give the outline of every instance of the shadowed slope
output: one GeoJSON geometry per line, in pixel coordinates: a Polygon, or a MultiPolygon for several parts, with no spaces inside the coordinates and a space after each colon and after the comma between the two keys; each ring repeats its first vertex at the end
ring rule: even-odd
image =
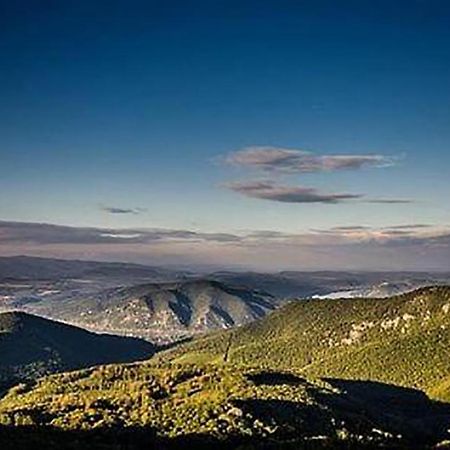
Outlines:
{"type": "Polygon", "coordinates": [[[0,314],[0,380],[4,383],[8,384],[16,380],[35,378],[45,374],[67,370],[77,369],[94,365],[118,362],[130,362],[149,357],[154,353],[155,347],[150,343],[136,339],[109,335],[99,335],[65,324],[18,312],[0,314]]]}

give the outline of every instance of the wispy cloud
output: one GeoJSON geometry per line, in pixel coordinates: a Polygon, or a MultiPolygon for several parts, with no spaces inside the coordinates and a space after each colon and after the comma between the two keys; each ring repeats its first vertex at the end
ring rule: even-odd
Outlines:
{"type": "Polygon", "coordinates": [[[121,215],[132,214],[136,215],[145,212],[146,210],[147,209],[138,207],[130,208],[126,208],[110,206],[100,205],[100,209],[108,213],[121,215]]]}
{"type": "Polygon", "coordinates": [[[410,204],[415,202],[414,200],[410,199],[397,199],[384,198],[380,199],[370,199],[366,200],[367,203],[378,204],[410,204]]]}
{"type": "Polygon", "coordinates": [[[269,200],[279,202],[288,203],[309,204],[313,203],[332,204],[342,203],[348,201],[377,204],[408,204],[413,203],[413,200],[401,199],[374,199],[366,198],[364,194],[346,193],[324,193],[315,188],[304,186],[280,185],[270,180],[251,180],[243,182],[239,181],[224,183],[222,186],[247,197],[269,200]]]}
{"type": "Polygon", "coordinates": [[[370,227],[359,225],[353,225],[351,226],[339,226],[333,227],[329,230],[334,231],[358,231],[370,229],[370,227]]]}
{"type": "Polygon", "coordinates": [[[339,226],[296,233],[289,233],[272,230],[259,230],[239,233],[202,232],[187,230],[159,229],[137,229],[129,228],[125,229],[66,226],[42,223],[0,221],[0,245],[6,243],[61,244],[150,244],[158,242],[197,242],[236,243],[241,245],[247,242],[279,241],[282,239],[291,241],[300,239],[305,243],[315,244],[323,242],[316,237],[322,234],[327,234],[327,242],[331,243],[330,236],[335,237],[334,244],[340,243],[343,237],[351,239],[358,236],[358,242],[362,238],[367,241],[382,240],[393,238],[395,240],[398,232],[404,233],[415,239],[424,239],[435,238],[450,235],[450,227],[440,227],[422,224],[406,224],[375,227],[360,225],[339,226]]]}
{"type": "Polygon", "coordinates": [[[264,146],[254,146],[252,147],[246,147],[238,151],[231,153],[225,157],[225,163],[232,165],[258,169],[270,172],[295,173],[303,173],[326,172],[345,170],[357,170],[366,167],[384,167],[393,165],[396,158],[375,154],[366,155],[356,154],[326,155],[319,155],[303,150],[264,146]]]}
{"type": "Polygon", "coordinates": [[[181,241],[185,242],[190,241],[232,242],[240,239],[236,235],[225,233],[204,233],[185,230],[151,229],[114,229],[83,227],[74,227],[40,223],[14,222],[0,221],[0,242],[26,242],[36,244],[145,244],[160,241],[181,241]]]}
{"type": "Polygon", "coordinates": [[[429,224],[404,224],[400,225],[395,225],[383,227],[386,229],[397,229],[412,230],[423,229],[427,229],[433,227],[429,224]]]}
{"type": "MultiPolygon", "coordinates": [[[[334,172],[348,170],[360,170],[367,167],[385,167],[394,165],[398,158],[375,154],[366,155],[362,154],[319,155],[304,150],[265,146],[251,146],[231,153],[224,157],[223,161],[230,165],[243,167],[271,173],[271,177],[304,173],[334,172]]],[[[415,202],[411,199],[395,198],[367,198],[364,194],[347,192],[342,193],[322,192],[316,188],[308,186],[298,186],[278,184],[271,180],[248,180],[224,183],[223,186],[235,192],[250,197],[288,203],[311,203],[334,204],[354,200],[365,203],[378,204],[409,204],[415,202]]]]}
{"type": "Polygon", "coordinates": [[[233,191],[248,197],[256,198],[288,203],[321,203],[334,204],[349,200],[360,199],[362,196],[358,194],[338,193],[323,193],[314,188],[299,186],[278,185],[270,181],[252,181],[248,182],[232,182],[224,184],[225,187],[233,191]]]}
{"type": "Polygon", "coordinates": [[[335,242],[339,242],[342,238],[346,239],[370,242],[392,242],[394,246],[396,242],[400,242],[400,238],[426,240],[433,238],[450,235],[450,227],[439,227],[421,224],[404,224],[400,225],[393,225],[377,227],[373,227],[360,225],[340,226],[322,229],[311,229],[312,234],[330,236],[335,242]]]}

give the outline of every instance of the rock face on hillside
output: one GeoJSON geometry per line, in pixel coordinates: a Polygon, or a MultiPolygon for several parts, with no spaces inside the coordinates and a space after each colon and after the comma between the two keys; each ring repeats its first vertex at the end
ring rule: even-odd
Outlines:
{"type": "Polygon", "coordinates": [[[132,287],[116,288],[108,290],[94,297],[60,302],[48,305],[53,316],[92,330],[139,337],[158,342],[169,342],[217,329],[223,329],[241,325],[262,317],[277,307],[279,303],[271,295],[258,291],[235,287],[217,281],[197,280],[195,281],[140,285],[132,287]]]}

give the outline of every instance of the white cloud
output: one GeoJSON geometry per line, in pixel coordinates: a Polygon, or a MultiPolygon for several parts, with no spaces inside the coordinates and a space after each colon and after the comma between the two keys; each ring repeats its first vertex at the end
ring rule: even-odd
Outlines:
{"type": "Polygon", "coordinates": [[[317,155],[307,151],[302,150],[263,146],[254,146],[252,147],[246,147],[238,151],[232,153],[225,157],[225,162],[232,165],[258,169],[271,172],[294,173],[303,173],[326,172],[345,170],[357,170],[367,167],[384,167],[394,165],[394,158],[376,154],[365,155],[357,154],[325,155],[317,155]]]}

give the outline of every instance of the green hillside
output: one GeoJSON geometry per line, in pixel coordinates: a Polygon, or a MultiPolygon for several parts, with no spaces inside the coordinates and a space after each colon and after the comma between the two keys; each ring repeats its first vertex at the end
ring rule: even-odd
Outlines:
{"type": "MultiPolygon", "coordinates": [[[[30,442],[30,435],[47,448],[58,448],[65,433],[78,432],[73,448],[83,448],[82,433],[95,434],[102,444],[101,448],[170,448],[177,444],[190,444],[188,448],[199,448],[200,444],[230,449],[248,443],[253,445],[241,448],[254,449],[257,444],[273,444],[274,448],[358,448],[384,445],[389,448],[431,445],[445,438],[450,416],[450,406],[431,401],[422,392],[378,383],[348,381],[335,379],[307,381],[294,371],[273,371],[238,367],[230,365],[160,365],[142,363],[131,365],[114,365],[47,377],[32,386],[22,384],[12,389],[0,403],[0,424],[6,427],[8,442],[18,448],[25,438],[30,442]],[[115,431],[117,437],[131,429],[126,447],[119,447],[119,437],[110,446],[106,446],[108,433],[115,431]]],[[[0,445],[2,435],[0,426],[0,445]]]]}
{"type": "MultiPolygon", "coordinates": [[[[126,449],[217,448],[254,450],[271,445],[271,449],[374,448],[449,448],[450,404],[440,402],[450,398],[450,287],[431,287],[388,299],[309,300],[293,302],[252,324],[202,337],[157,354],[150,361],[125,365],[111,365],[55,375],[17,385],[0,400],[0,443],[12,443],[15,450],[30,442],[50,448],[72,448],[126,449]]],[[[9,333],[16,328],[9,320],[9,333]]]]}
{"type": "Polygon", "coordinates": [[[72,326],[19,312],[0,313],[0,382],[3,387],[18,381],[32,379],[51,373],[83,368],[99,364],[136,361],[151,356],[155,348],[147,342],[131,338],[95,334],[72,326]]]}
{"type": "Polygon", "coordinates": [[[274,312],[264,319],[234,330],[214,334],[179,347],[158,357],[178,362],[203,361],[217,362],[226,360],[239,365],[256,365],[260,367],[301,370],[304,375],[319,377],[341,377],[353,379],[374,380],[422,389],[431,394],[444,399],[450,399],[450,383],[444,382],[450,374],[450,287],[429,287],[411,293],[385,299],[361,299],[307,300],[293,302],[274,312]]]}

